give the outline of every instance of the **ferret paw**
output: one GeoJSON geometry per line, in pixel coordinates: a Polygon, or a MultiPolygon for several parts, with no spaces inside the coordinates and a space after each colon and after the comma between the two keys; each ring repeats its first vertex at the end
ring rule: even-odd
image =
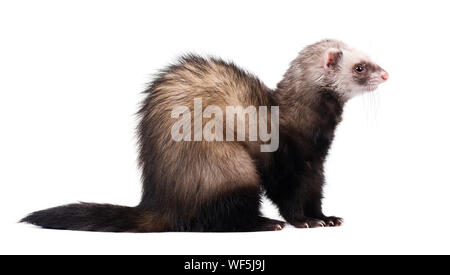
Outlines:
{"type": "Polygon", "coordinates": [[[325,227],[326,225],[326,223],[322,220],[317,219],[305,218],[304,220],[298,221],[291,223],[294,226],[298,228],[312,228],[325,227]]]}
{"type": "Polygon", "coordinates": [[[330,216],[328,217],[324,217],[321,219],[325,221],[326,227],[338,227],[342,225],[344,221],[343,219],[339,217],[330,216]]]}
{"type": "Polygon", "coordinates": [[[258,217],[258,230],[261,231],[277,231],[281,230],[285,227],[286,223],[282,221],[271,219],[263,217],[258,217]]]}

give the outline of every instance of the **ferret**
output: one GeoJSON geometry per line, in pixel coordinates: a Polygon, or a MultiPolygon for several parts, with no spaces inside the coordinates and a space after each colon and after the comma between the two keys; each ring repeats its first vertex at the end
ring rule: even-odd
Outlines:
{"type": "MultiPolygon", "coordinates": [[[[323,186],[325,181],[324,164],[337,126],[341,121],[344,105],[351,97],[374,90],[389,77],[388,73],[362,53],[339,41],[327,39],[308,46],[299,53],[275,89],[270,89],[256,77],[233,64],[217,58],[192,55],[183,56],[177,63],[161,71],[145,92],[145,97],[138,112],[140,119],[138,126],[139,162],[142,173],[143,190],[141,202],[135,207],[87,203],[71,204],[35,212],[20,220],[43,228],[56,229],[113,232],[163,232],[172,231],[195,232],[235,232],[274,231],[283,229],[287,223],[298,228],[307,228],[340,226],[344,220],[338,217],[324,215],[322,211],[323,186]],[[249,141],[247,133],[244,140],[195,140],[196,132],[183,135],[183,140],[174,140],[170,132],[177,120],[173,116],[173,108],[184,105],[191,115],[184,122],[193,127],[197,115],[192,113],[195,100],[200,98],[202,111],[213,104],[226,113],[226,106],[254,106],[258,113],[261,106],[277,107],[279,115],[277,123],[272,129],[278,128],[278,142],[276,150],[263,153],[259,146],[268,142],[259,139],[249,141]],[[285,221],[270,219],[263,216],[260,209],[261,199],[264,194],[276,205],[285,221]]],[[[250,127],[247,115],[243,122],[248,131],[250,127]]],[[[206,126],[209,118],[202,117],[201,126],[206,126]]],[[[230,130],[225,125],[222,131],[230,130]]]]}

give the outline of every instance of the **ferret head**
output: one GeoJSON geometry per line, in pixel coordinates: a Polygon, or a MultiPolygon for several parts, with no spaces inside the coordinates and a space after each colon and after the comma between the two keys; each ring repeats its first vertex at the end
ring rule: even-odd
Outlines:
{"type": "Polygon", "coordinates": [[[369,57],[339,41],[333,40],[325,40],[309,46],[304,49],[296,60],[293,65],[301,70],[302,80],[308,82],[308,87],[327,88],[332,90],[339,94],[342,99],[347,100],[359,94],[374,91],[378,86],[389,78],[389,74],[378,65],[371,61],[369,57]]]}

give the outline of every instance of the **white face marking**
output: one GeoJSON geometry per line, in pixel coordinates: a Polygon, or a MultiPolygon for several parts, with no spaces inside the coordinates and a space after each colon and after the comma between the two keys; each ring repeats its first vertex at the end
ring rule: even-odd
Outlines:
{"type": "Polygon", "coordinates": [[[362,93],[364,88],[356,83],[353,79],[353,66],[359,63],[364,60],[369,61],[368,57],[362,53],[355,50],[349,50],[343,49],[343,57],[341,65],[341,71],[339,74],[337,83],[340,88],[343,97],[347,100],[357,95],[362,93]]]}
{"type": "Polygon", "coordinates": [[[346,100],[366,92],[374,91],[379,85],[385,81],[382,77],[383,74],[387,74],[385,71],[381,70],[374,72],[370,72],[368,80],[364,85],[359,84],[354,78],[355,70],[354,72],[355,65],[362,63],[370,64],[374,64],[367,55],[357,50],[353,49],[341,49],[343,54],[340,63],[340,71],[335,74],[334,79],[334,84],[338,93],[346,100]]]}

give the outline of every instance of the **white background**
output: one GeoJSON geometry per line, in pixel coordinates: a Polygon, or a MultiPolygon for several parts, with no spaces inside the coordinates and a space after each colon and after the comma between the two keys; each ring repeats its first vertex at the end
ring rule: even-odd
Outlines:
{"type": "MultiPolygon", "coordinates": [[[[447,1],[307,1],[163,1],[14,1],[0,2],[0,253],[41,253],[248,254],[446,253],[450,253],[449,229],[450,225],[449,135],[450,99],[449,78],[450,50],[448,30],[450,24],[447,1]],[[291,61],[303,47],[324,38],[337,38],[367,53],[390,73],[391,79],[374,93],[354,99],[348,104],[326,167],[327,179],[325,213],[345,217],[344,227],[307,230],[288,228],[280,232],[223,234],[190,233],[116,234],[44,230],[16,222],[29,212],[72,202],[81,201],[136,205],[140,197],[140,175],[136,163],[135,128],[137,120],[134,114],[142,97],[140,93],[152,79],[152,75],[184,52],[211,54],[233,61],[257,75],[270,87],[275,87],[291,61]]],[[[277,217],[277,210],[267,202],[263,210],[268,216],[277,217]]]]}

